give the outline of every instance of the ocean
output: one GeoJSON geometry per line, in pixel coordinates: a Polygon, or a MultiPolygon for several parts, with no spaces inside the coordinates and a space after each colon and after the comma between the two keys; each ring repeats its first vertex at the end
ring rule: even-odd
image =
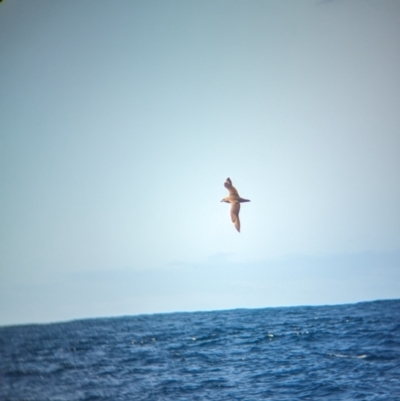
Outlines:
{"type": "Polygon", "coordinates": [[[110,400],[173,401],[184,400],[335,400],[400,400],[400,299],[333,306],[311,306],[161,314],[81,320],[52,324],[10,326],[0,327],[0,400],[45,400],[69,401],[110,400]]]}

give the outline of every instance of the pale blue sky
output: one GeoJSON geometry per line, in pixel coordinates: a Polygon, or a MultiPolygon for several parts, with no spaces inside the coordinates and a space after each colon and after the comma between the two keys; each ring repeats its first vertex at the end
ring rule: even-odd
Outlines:
{"type": "Polygon", "coordinates": [[[352,302],[381,298],[400,298],[400,4],[397,0],[187,1],[34,1],[4,0],[0,5],[0,203],[0,324],[53,321],[87,317],[188,310],[352,302]],[[222,182],[229,176],[242,196],[252,200],[241,209],[242,232],[238,234],[229,219],[229,206],[219,202],[227,194],[222,182]]]}

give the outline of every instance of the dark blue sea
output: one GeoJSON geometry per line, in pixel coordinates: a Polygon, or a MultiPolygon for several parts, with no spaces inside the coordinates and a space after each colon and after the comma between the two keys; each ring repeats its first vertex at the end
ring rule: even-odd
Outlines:
{"type": "Polygon", "coordinates": [[[145,401],[162,400],[335,400],[400,400],[400,299],[334,306],[294,307],[163,314],[83,320],[52,324],[0,327],[0,400],[141,400],[145,401]]]}

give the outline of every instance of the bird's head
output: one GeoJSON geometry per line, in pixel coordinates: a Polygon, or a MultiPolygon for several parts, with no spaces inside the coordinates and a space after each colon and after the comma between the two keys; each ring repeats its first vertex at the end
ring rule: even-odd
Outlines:
{"type": "Polygon", "coordinates": [[[230,203],[226,198],[223,198],[221,201],[221,202],[230,203]]]}

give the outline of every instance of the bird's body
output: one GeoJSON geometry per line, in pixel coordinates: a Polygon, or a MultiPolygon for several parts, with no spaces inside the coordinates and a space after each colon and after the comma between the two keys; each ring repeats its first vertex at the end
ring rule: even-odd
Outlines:
{"type": "Polygon", "coordinates": [[[240,203],[247,202],[251,201],[240,197],[235,187],[233,187],[232,182],[228,177],[223,185],[229,190],[229,195],[221,200],[221,202],[230,203],[231,205],[230,215],[233,223],[238,232],[240,232],[240,224],[239,215],[240,207],[240,203]]]}

